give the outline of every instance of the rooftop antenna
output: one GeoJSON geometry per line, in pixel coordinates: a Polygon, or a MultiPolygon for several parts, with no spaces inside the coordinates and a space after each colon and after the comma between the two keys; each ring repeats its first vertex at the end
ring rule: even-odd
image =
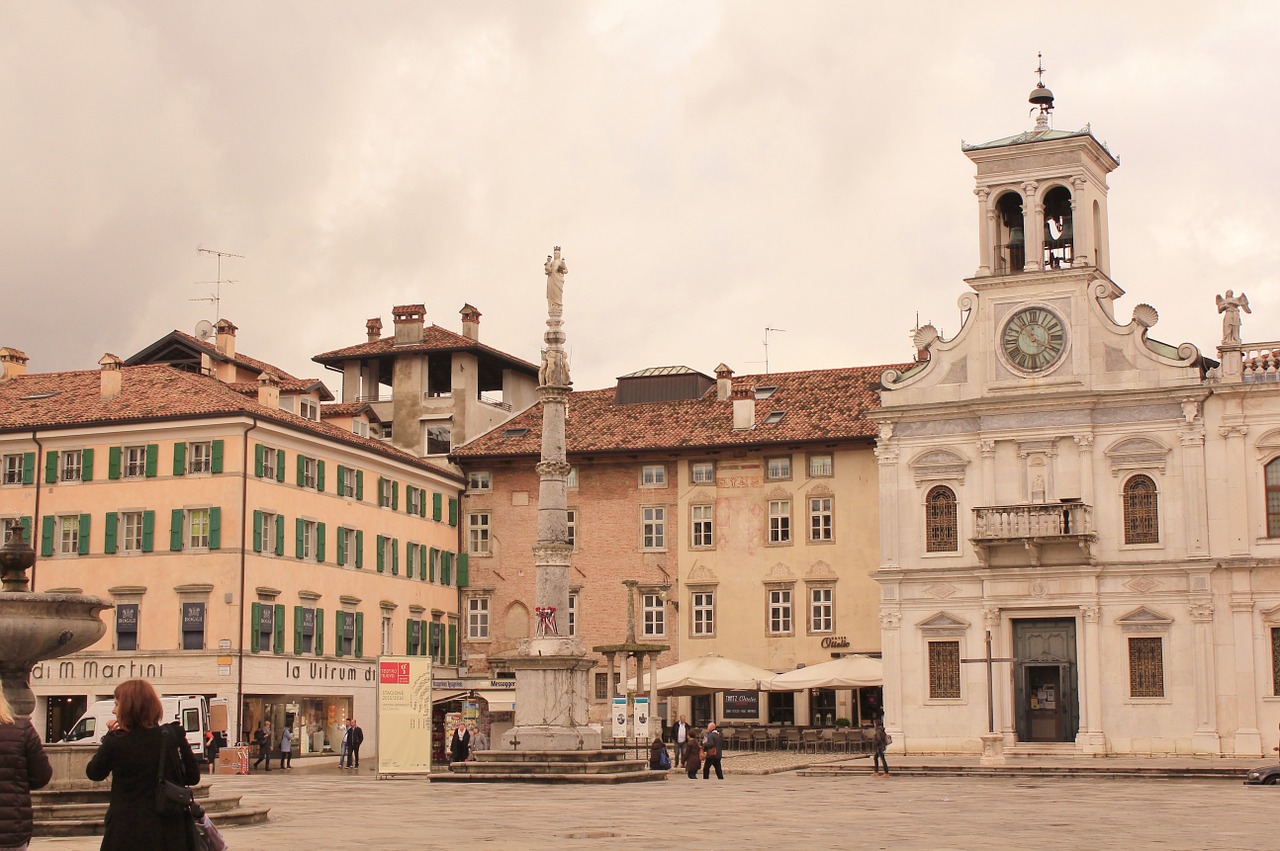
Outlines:
{"type": "Polygon", "coordinates": [[[1038,52],[1037,81],[1036,87],[1029,96],[1029,101],[1033,106],[1031,112],[1035,112],[1038,106],[1039,112],[1036,118],[1035,132],[1049,131],[1049,115],[1053,112],[1054,98],[1053,93],[1043,85],[1043,69],[1042,53],[1038,52]]]}
{"type": "Polygon", "coordinates": [[[770,374],[768,353],[769,343],[769,332],[786,332],[786,329],[767,327],[764,330],[765,337],[763,342],[765,357],[764,361],[765,369],[765,374],[770,374]]]}
{"type": "Polygon", "coordinates": [[[217,257],[217,276],[215,281],[194,282],[198,285],[207,285],[211,284],[215,286],[214,292],[208,296],[188,299],[192,301],[211,302],[215,308],[215,321],[220,320],[220,286],[225,283],[229,284],[238,283],[238,281],[221,278],[221,263],[223,257],[243,259],[243,255],[209,249],[197,245],[198,253],[213,255],[217,257]]]}

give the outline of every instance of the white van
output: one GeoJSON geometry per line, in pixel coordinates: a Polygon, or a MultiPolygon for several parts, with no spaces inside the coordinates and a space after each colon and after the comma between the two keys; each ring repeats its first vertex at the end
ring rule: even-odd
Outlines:
{"type": "MultiPolygon", "coordinates": [[[[209,728],[209,710],[205,697],[197,695],[161,697],[163,710],[162,723],[181,722],[187,739],[198,760],[205,759],[205,735],[209,728]]],[[[111,699],[94,702],[61,741],[66,742],[100,743],[108,730],[108,723],[114,718],[115,700],[111,699]]]]}

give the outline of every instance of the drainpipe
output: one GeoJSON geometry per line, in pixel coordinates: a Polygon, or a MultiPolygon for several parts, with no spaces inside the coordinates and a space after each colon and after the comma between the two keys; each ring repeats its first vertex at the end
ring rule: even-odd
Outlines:
{"type": "Polygon", "coordinates": [[[238,742],[242,719],[244,690],[243,682],[244,646],[244,621],[245,611],[244,598],[246,586],[247,551],[247,521],[248,517],[247,498],[249,433],[258,427],[258,420],[253,416],[251,426],[244,431],[242,452],[241,541],[240,553],[237,646],[237,683],[235,713],[235,729],[228,729],[228,745],[232,744],[230,737],[234,733],[238,742]]]}
{"type": "Polygon", "coordinates": [[[39,510],[43,470],[43,446],[38,437],[38,431],[33,428],[31,437],[37,448],[33,479],[36,489],[30,534],[31,540],[27,542],[35,552],[35,558],[30,573],[30,588],[33,593],[37,590],[36,581],[36,571],[40,558],[40,548],[35,545],[35,539],[41,528],[41,521],[39,510]]]}

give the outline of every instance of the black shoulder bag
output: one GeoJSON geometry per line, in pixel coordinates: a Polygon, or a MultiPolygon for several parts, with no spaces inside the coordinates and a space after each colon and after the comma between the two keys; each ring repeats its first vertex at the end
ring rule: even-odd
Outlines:
{"type": "Polygon", "coordinates": [[[161,816],[189,815],[197,820],[204,816],[199,805],[195,803],[194,794],[189,787],[175,783],[165,777],[165,764],[168,753],[176,747],[176,742],[172,745],[165,725],[160,728],[161,740],[157,785],[155,796],[155,811],[161,816]]]}

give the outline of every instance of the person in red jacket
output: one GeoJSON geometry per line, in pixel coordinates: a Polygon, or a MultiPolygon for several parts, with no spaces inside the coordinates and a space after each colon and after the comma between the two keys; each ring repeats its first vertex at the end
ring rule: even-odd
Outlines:
{"type": "Polygon", "coordinates": [[[26,849],[32,834],[32,809],[30,792],[48,784],[52,776],[52,769],[39,737],[28,720],[16,721],[5,697],[0,690],[0,849],[26,849]]]}

